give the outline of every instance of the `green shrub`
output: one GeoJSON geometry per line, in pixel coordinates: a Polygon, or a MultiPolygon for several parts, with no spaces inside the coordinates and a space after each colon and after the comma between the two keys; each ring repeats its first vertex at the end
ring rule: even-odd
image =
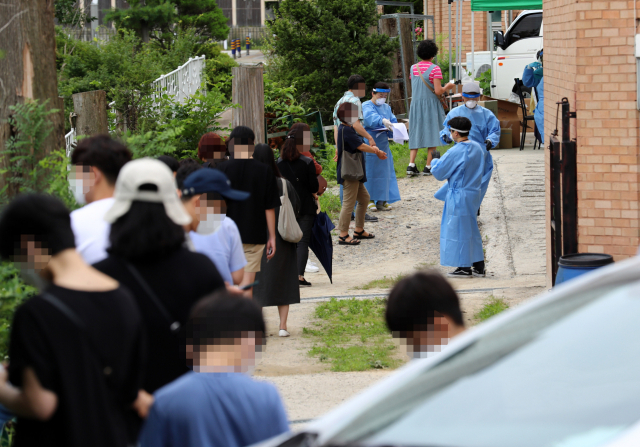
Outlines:
{"type": "Polygon", "coordinates": [[[11,263],[5,262],[0,264],[0,357],[6,360],[8,353],[8,347],[12,320],[15,308],[28,298],[36,294],[37,290],[34,287],[26,285],[20,278],[18,269],[11,263]]]}

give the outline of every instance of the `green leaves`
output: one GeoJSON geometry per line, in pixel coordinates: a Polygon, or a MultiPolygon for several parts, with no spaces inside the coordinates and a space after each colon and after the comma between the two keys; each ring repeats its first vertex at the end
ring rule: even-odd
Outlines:
{"type": "Polygon", "coordinates": [[[13,314],[17,306],[24,301],[37,293],[36,289],[23,283],[19,276],[19,272],[12,263],[5,262],[0,264],[0,358],[7,359],[9,339],[13,314]]]}

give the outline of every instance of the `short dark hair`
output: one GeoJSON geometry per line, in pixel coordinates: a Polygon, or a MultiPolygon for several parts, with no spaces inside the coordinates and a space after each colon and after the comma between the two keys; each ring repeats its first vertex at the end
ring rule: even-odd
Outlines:
{"type": "Polygon", "coordinates": [[[66,249],[75,248],[75,243],[70,221],[69,211],[60,200],[52,196],[44,194],[25,194],[19,196],[6,206],[0,217],[0,258],[13,260],[16,252],[20,250],[23,235],[28,235],[41,244],[41,247],[48,249],[50,255],[54,255],[66,249]]]}
{"type": "Polygon", "coordinates": [[[182,166],[178,169],[176,176],[176,182],[178,189],[182,190],[184,186],[184,182],[189,175],[198,170],[203,168],[202,165],[189,163],[182,166]]]}
{"type": "Polygon", "coordinates": [[[200,162],[192,158],[186,158],[179,161],[179,169],[184,166],[193,164],[194,165],[200,165],[200,162]]]}
{"type": "Polygon", "coordinates": [[[373,88],[376,89],[380,88],[381,89],[390,89],[390,85],[384,82],[378,82],[376,83],[375,83],[373,88]]]}
{"type": "Polygon", "coordinates": [[[126,163],[132,159],[132,155],[125,145],[107,135],[96,135],[96,136],[80,140],[71,155],[71,163],[75,165],[92,166],[100,170],[110,184],[115,185],[119,173],[121,169],[126,163]]]}
{"type": "Polygon", "coordinates": [[[295,123],[291,128],[286,136],[284,144],[281,150],[281,154],[280,155],[283,160],[290,161],[296,160],[301,156],[297,148],[297,144],[303,144],[303,135],[304,131],[310,131],[310,127],[304,123],[295,123]]]}
{"type": "Polygon", "coordinates": [[[253,300],[243,297],[233,296],[225,290],[221,290],[198,301],[193,307],[185,328],[186,344],[194,346],[194,352],[197,346],[204,346],[214,344],[220,344],[221,339],[241,338],[244,332],[254,331],[256,338],[260,336],[260,343],[255,343],[258,350],[266,341],[266,327],[260,306],[253,300]]]}
{"type": "Polygon", "coordinates": [[[110,240],[111,246],[107,250],[109,254],[133,261],[145,261],[165,258],[176,252],[182,247],[185,240],[185,233],[183,228],[173,222],[167,215],[163,204],[139,201],[133,201],[128,212],[119,218],[111,225],[110,240]]]}
{"type": "Polygon", "coordinates": [[[429,272],[419,272],[403,279],[395,285],[389,296],[385,315],[387,325],[392,332],[399,332],[401,337],[407,332],[421,329],[416,329],[433,323],[433,318],[438,314],[449,317],[456,324],[460,326],[464,325],[459,299],[454,289],[440,273],[433,271],[429,272]]]}
{"type": "Polygon", "coordinates": [[[341,122],[346,123],[345,119],[348,111],[352,111],[357,110],[357,105],[354,104],[349,102],[343,102],[338,108],[336,112],[336,114],[338,118],[341,122]]]}
{"type": "Polygon", "coordinates": [[[253,155],[253,159],[263,163],[270,167],[270,168],[276,177],[283,178],[276,164],[273,149],[268,145],[264,143],[259,143],[261,144],[256,145],[253,155]]]}
{"type": "Polygon", "coordinates": [[[465,117],[459,116],[460,117],[455,117],[449,120],[448,124],[450,128],[457,129],[461,136],[468,136],[469,133],[472,127],[472,123],[469,119],[465,117]]]}
{"type": "Polygon", "coordinates": [[[419,43],[417,50],[417,55],[420,59],[425,60],[429,60],[435,57],[438,53],[439,49],[435,41],[431,40],[424,40],[419,43]]]}
{"type": "Polygon", "coordinates": [[[360,83],[365,84],[366,82],[363,76],[356,74],[352,74],[348,79],[347,86],[348,84],[348,89],[351,90],[355,87],[360,83]]]}
{"type": "Polygon", "coordinates": [[[246,126],[236,126],[232,131],[229,136],[229,141],[237,140],[237,139],[241,140],[241,144],[254,144],[255,140],[255,134],[252,129],[246,126]]]}
{"type": "Polygon", "coordinates": [[[172,156],[168,155],[162,155],[158,157],[158,160],[164,163],[170,168],[173,173],[177,172],[180,166],[178,160],[172,156]]]}

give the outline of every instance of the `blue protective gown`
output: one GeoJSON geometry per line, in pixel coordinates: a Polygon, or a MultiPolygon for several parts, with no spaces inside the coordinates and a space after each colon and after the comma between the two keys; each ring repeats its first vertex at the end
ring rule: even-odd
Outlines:
{"type": "MultiPolygon", "coordinates": [[[[491,152],[486,150],[486,140],[490,140],[494,149],[499,144],[501,131],[499,121],[491,111],[479,105],[472,109],[462,105],[451,110],[445,119],[444,124],[444,128],[440,133],[440,138],[444,143],[451,142],[450,137],[450,130],[448,122],[455,117],[466,117],[471,121],[472,127],[468,138],[478,143],[483,148],[484,158],[484,167],[481,190],[483,199],[485,195],[492,175],[493,167],[493,162],[491,152]]],[[[446,183],[443,187],[447,187],[446,183]]]]}
{"type": "Polygon", "coordinates": [[[525,67],[523,74],[522,81],[525,86],[535,88],[537,99],[537,104],[534,113],[534,119],[544,145],[544,92],[543,69],[542,65],[539,64],[538,68],[525,67]]]}
{"type": "Polygon", "coordinates": [[[448,180],[448,188],[446,194],[441,224],[440,239],[440,265],[454,267],[471,267],[473,263],[484,260],[484,255],[482,249],[482,240],[477,222],[477,213],[481,200],[481,188],[484,166],[484,155],[482,146],[470,140],[456,144],[440,158],[432,161],[431,172],[437,180],[448,180]]]}
{"type": "Polygon", "coordinates": [[[364,153],[365,159],[367,183],[365,181],[365,186],[370,196],[371,200],[392,203],[397,202],[401,200],[394,167],[393,155],[390,150],[388,138],[392,137],[392,133],[385,131],[374,131],[374,129],[379,129],[384,127],[382,120],[386,118],[393,123],[398,123],[397,119],[393,114],[389,105],[385,104],[378,106],[370,100],[362,104],[363,120],[363,124],[366,131],[375,139],[377,147],[388,155],[386,160],[381,160],[374,154],[368,153],[364,153]]]}

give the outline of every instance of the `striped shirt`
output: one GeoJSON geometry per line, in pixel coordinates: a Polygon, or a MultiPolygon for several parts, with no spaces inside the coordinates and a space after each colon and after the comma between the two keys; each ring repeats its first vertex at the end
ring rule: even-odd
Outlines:
{"type": "MultiPolygon", "coordinates": [[[[419,76],[418,69],[417,67],[419,67],[421,73],[424,74],[429,68],[434,63],[427,61],[421,61],[413,67],[413,76],[419,76]]],[[[443,76],[440,67],[436,65],[433,69],[429,75],[429,83],[430,81],[433,85],[434,79],[443,79],[443,76]]]]}
{"type": "Polygon", "coordinates": [[[337,111],[340,105],[345,102],[349,102],[358,105],[358,116],[361,123],[363,120],[362,105],[360,99],[356,97],[351,91],[346,91],[343,96],[336,104],[333,114],[334,126],[339,127],[341,123],[337,116],[337,111]]]}

